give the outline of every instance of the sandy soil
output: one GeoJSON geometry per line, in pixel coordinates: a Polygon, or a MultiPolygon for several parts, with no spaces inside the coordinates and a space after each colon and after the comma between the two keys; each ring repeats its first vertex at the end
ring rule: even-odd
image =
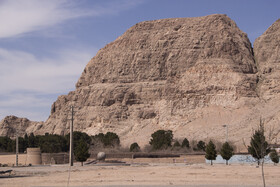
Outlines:
{"type": "MultiPolygon", "coordinates": [[[[129,185],[140,186],[144,185],[151,186],[194,186],[262,186],[261,168],[257,168],[255,164],[251,165],[248,164],[244,165],[237,164],[228,166],[219,164],[212,166],[199,162],[203,160],[203,156],[186,156],[188,157],[176,159],[176,164],[172,158],[166,159],[124,159],[131,166],[105,166],[87,165],[82,167],[77,163],[69,170],[69,166],[65,165],[42,166],[22,167],[2,167],[0,170],[4,170],[13,169],[12,175],[0,175],[0,182],[1,186],[67,186],[69,177],[69,186],[109,186],[107,185],[125,186],[129,185]]],[[[280,186],[280,165],[276,166],[268,164],[265,167],[265,173],[266,181],[268,186],[280,186]]],[[[5,157],[0,155],[0,162],[3,163],[5,157]]]]}

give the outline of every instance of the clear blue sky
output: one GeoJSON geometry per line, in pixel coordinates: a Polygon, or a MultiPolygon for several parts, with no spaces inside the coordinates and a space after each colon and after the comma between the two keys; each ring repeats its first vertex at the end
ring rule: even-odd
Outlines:
{"type": "Polygon", "coordinates": [[[195,17],[218,13],[227,15],[236,22],[240,29],[247,33],[252,43],[259,36],[274,22],[280,18],[280,1],[276,0],[155,0],[32,0],[0,0],[0,120],[7,115],[16,115],[20,117],[26,117],[32,120],[46,120],[50,113],[50,107],[59,95],[66,94],[70,91],[75,89],[75,84],[88,61],[94,56],[97,51],[108,43],[114,40],[130,27],[138,22],[165,18],[186,17],[195,17]]]}

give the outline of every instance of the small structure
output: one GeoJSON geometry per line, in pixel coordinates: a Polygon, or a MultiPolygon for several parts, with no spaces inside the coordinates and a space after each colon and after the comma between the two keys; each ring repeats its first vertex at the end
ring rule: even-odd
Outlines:
{"type": "Polygon", "coordinates": [[[280,152],[280,144],[269,144],[269,146],[273,149],[275,149],[279,154],[280,152]]]}
{"type": "MultiPolygon", "coordinates": [[[[84,164],[88,165],[92,164],[98,166],[128,166],[131,165],[126,163],[126,162],[115,160],[111,160],[111,159],[107,161],[105,161],[107,154],[106,156],[105,152],[99,152],[96,156],[96,160],[93,160],[86,163],[84,164]]],[[[119,157],[122,158],[124,157],[119,157]]]]}
{"type": "MultiPolygon", "coordinates": [[[[250,155],[233,155],[228,162],[230,164],[252,164],[257,162],[257,160],[250,155]]],[[[222,157],[221,155],[217,155],[216,160],[211,161],[215,164],[225,164],[226,162],[222,157]]],[[[264,162],[267,163],[271,163],[269,164],[273,163],[269,157],[268,154],[266,157],[265,155],[264,162]]],[[[208,164],[210,164],[210,160],[205,159],[205,162],[208,164]]]]}
{"type": "Polygon", "coordinates": [[[63,153],[64,152],[60,153],[43,153],[41,154],[42,160],[42,164],[45,165],[61,164],[65,164],[69,163],[69,154],[67,153],[63,153]]]}
{"type": "Polygon", "coordinates": [[[106,156],[105,152],[99,152],[97,155],[96,160],[99,161],[105,161],[106,156]]]}
{"type": "Polygon", "coordinates": [[[31,164],[32,165],[40,165],[42,163],[41,154],[40,148],[27,148],[27,156],[26,163],[27,165],[31,164]]]}

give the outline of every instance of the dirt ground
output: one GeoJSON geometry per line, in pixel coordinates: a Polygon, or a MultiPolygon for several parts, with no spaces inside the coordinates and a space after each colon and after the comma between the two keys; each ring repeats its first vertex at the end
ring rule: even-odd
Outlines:
{"type": "MultiPolygon", "coordinates": [[[[234,164],[229,166],[218,164],[212,166],[204,163],[204,156],[186,156],[174,159],[172,158],[157,158],[121,159],[130,165],[126,166],[122,165],[90,165],[80,166],[80,163],[76,163],[71,168],[67,165],[55,165],[23,167],[1,167],[0,171],[12,169],[12,174],[0,175],[0,186],[88,186],[198,186],[196,187],[205,186],[262,186],[261,168],[256,167],[256,164],[234,164]]],[[[280,165],[276,166],[270,164],[264,166],[266,182],[268,186],[280,186],[280,165]]],[[[0,155],[0,163],[12,163],[15,159],[15,155],[0,155]]],[[[20,163],[24,163],[24,154],[19,156],[20,163]]]]}

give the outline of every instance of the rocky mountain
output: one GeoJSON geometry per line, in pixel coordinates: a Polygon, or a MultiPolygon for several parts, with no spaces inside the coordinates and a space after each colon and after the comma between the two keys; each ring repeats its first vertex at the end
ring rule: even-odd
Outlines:
{"type": "Polygon", "coordinates": [[[264,34],[257,38],[254,44],[254,50],[256,63],[258,67],[259,73],[260,88],[259,89],[260,95],[265,99],[273,98],[276,95],[280,93],[280,43],[279,45],[280,37],[280,19],[273,23],[272,25],[268,30],[264,32],[264,34]]]}
{"type": "Polygon", "coordinates": [[[0,121],[0,136],[16,136],[17,133],[20,137],[21,136],[25,135],[26,131],[28,133],[35,132],[43,126],[44,122],[38,122],[30,121],[29,119],[25,118],[19,118],[15,116],[6,116],[5,118],[0,121]]]}
{"type": "MultiPolygon", "coordinates": [[[[34,132],[38,134],[48,133],[64,134],[69,132],[70,106],[74,106],[75,112],[74,122],[76,130],[83,131],[93,135],[102,132],[113,131],[120,135],[123,146],[125,146],[137,141],[141,146],[147,144],[152,133],[159,129],[172,129],[176,138],[185,138],[199,140],[215,139],[220,141],[225,139],[225,129],[223,125],[227,124],[229,129],[229,140],[241,146],[245,142],[249,141],[252,131],[258,124],[260,117],[264,118],[267,128],[273,129],[273,133],[280,135],[279,118],[280,111],[278,95],[280,91],[279,78],[279,66],[280,20],[276,21],[265,33],[256,40],[253,51],[247,35],[238,28],[235,22],[225,15],[211,15],[206,17],[188,18],[175,18],[141,22],[128,29],[124,34],[100,50],[88,63],[76,85],[76,90],[61,96],[52,104],[50,117],[42,124],[38,123],[20,126],[28,132],[34,132]]],[[[0,134],[13,135],[14,130],[4,131],[2,119],[0,126],[0,134]]]]}

